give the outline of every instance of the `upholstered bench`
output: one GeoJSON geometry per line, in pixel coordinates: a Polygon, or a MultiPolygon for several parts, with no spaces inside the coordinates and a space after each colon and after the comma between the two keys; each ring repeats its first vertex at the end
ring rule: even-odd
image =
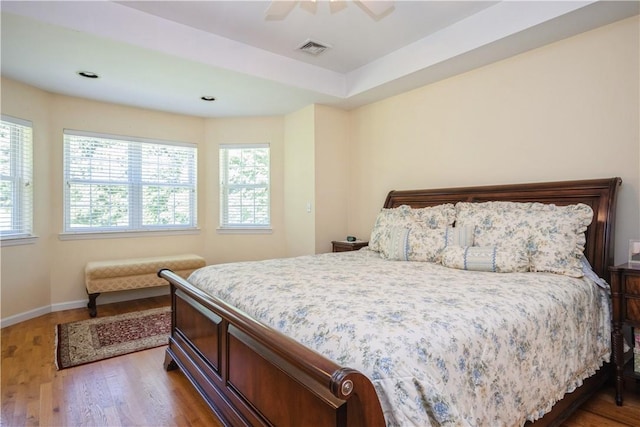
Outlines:
{"type": "Polygon", "coordinates": [[[185,278],[196,269],[205,266],[205,261],[201,256],[191,254],[169,256],[89,262],[85,268],[85,283],[89,300],[88,305],[90,316],[94,318],[97,314],[96,299],[101,293],[106,292],[137,289],[167,285],[167,281],[157,276],[157,272],[161,269],[166,268],[185,278]]]}

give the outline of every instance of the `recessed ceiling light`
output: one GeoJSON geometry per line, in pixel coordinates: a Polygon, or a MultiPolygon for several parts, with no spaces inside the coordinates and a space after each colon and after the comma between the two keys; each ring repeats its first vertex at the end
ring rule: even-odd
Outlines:
{"type": "Polygon", "coordinates": [[[93,72],[87,71],[80,71],[76,73],[81,76],[86,78],[95,79],[99,77],[99,75],[93,72]]]}
{"type": "Polygon", "coordinates": [[[201,99],[202,100],[206,101],[211,102],[216,100],[216,98],[212,96],[202,96],[201,99]]]}

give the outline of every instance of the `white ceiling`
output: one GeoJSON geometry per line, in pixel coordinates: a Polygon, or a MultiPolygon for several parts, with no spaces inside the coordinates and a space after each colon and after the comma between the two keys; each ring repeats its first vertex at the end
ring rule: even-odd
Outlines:
{"type": "Polygon", "coordinates": [[[317,4],[301,1],[282,19],[266,19],[265,13],[270,1],[1,1],[1,71],[4,76],[56,93],[139,107],[204,117],[278,115],[290,113],[314,102],[349,109],[418,87],[638,13],[640,1],[394,1],[392,11],[379,19],[365,12],[369,0],[342,2],[343,9],[332,14],[330,2],[319,0],[317,4]],[[332,46],[317,57],[298,51],[297,47],[309,39],[332,46]],[[100,75],[98,79],[80,78],[77,71],[91,71],[100,75]],[[199,100],[204,94],[216,97],[214,103],[199,100]]]}

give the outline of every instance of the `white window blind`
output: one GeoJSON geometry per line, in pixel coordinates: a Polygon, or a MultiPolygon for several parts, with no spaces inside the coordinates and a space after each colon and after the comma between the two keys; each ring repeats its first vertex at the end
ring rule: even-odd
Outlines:
{"type": "Polygon", "coordinates": [[[71,130],[64,131],[65,211],[65,232],[89,232],[140,231],[195,228],[197,224],[196,215],[197,149],[194,144],[174,143],[138,138],[98,134],[71,130]]]}
{"type": "Polygon", "coordinates": [[[3,240],[32,237],[33,207],[33,186],[32,179],[33,165],[32,142],[32,126],[31,122],[3,115],[2,114],[0,126],[0,236],[3,240]]]}
{"type": "Polygon", "coordinates": [[[270,227],[270,149],[269,144],[226,144],[219,147],[220,160],[220,184],[221,228],[253,229],[270,227]]]}

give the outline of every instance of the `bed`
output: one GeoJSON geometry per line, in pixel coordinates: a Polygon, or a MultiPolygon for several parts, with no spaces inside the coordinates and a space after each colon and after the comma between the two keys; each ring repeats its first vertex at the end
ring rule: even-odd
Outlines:
{"type": "MultiPolygon", "coordinates": [[[[377,239],[381,249],[209,266],[196,271],[186,280],[166,269],[157,274],[171,283],[172,329],[164,369],[181,369],[219,418],[227,425],[337,425],[360,426],[405,425],[557,425],[607,380],[610,354],[610,312],[606,287],[599,278],[608,279],[608,267],[612,264],[616,198],[620,178],[590,180],[426,190],[390,191],[380,215],[410,209],[410,213],[435,211],[446,205],[456,206],[456,217],[450,226],[424,229],[425,237],[441,236],[441,229],[467,243],[469,230],[462,232],[480,209],[519,203],[538,219],[578,207],[589,212],[589,223],[578,246],[584,254],[580,270],[591,274],[561,274],[541,268],[536,272],[520,271],[518,251],[492,250],[493,269],[517,269],[508,273],[487,272],[482,251],[489,246],[453,243],[438,253],[438,262],[402,262],[407,257],[428,255],[431,245],[408,245],[409,239],[423,236],[404,227],[392,227],[385,239],[377,239]],[[463,246],[465,263],[457,266],[463,246]]],[[[473,225],[471,238],[480,241],[490,235],[473,225]]],[[[528,227],[508,227],[506,238],[528,227]]]]}

